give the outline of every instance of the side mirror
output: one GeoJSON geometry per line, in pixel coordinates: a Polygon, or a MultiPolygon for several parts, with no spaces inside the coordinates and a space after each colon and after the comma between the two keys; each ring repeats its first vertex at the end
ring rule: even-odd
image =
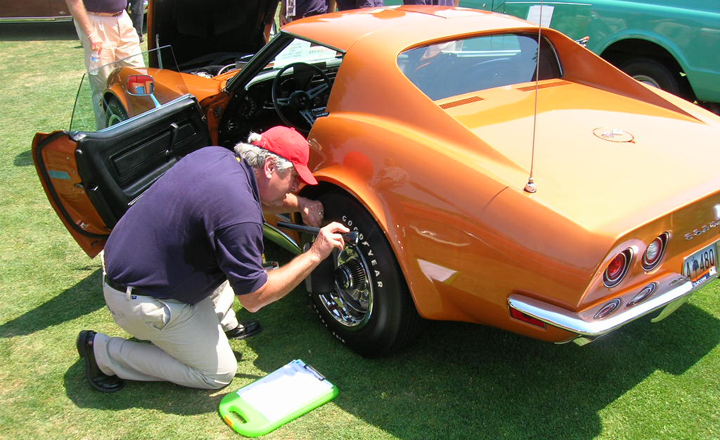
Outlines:
{"type": "Polygon", "coordinates": [[[151,96],[154,92],[155,83],[153,77],[149,75],[131,75],[127,78],[126,85],[126,89],[129,95],[134,96],[151,96]]]}
{"type": "Polygon", "coordinates": [[[149,75],[131,75],[127,78],[126,85],[127,93],[132,96],[146,96],[151,98],[156,107],[161,106],[154,95],[155,82],[153,77],[149,75]]]}

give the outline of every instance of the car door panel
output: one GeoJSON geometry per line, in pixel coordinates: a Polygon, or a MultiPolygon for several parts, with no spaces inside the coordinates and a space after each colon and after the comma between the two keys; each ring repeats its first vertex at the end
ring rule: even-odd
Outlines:
{"type": "Polygon", "coordinates": [[[137,117],[99,132],[76,132],[60,131],[49,134],[37,134],[33,143],[33,156],[40,179],[54,209],[77,242],[92,257],[101,251],[111,230],[129,207],[137,201],[147,189],[184,155],[210,144],[210,137],[201,109],[194,97],[187,95],[137,117]]]}

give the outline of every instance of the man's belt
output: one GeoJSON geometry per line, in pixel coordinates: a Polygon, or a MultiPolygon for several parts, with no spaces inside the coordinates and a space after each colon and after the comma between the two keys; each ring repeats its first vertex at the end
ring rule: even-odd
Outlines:
{"type": "MultiPolygon", "coordinates": [[[[114,281],[106,275],[104,277],[104,283],[110,287],[116,290],[123,292],[127,292],[128,286],[114,281]]],[[[130,286],[132,290],[131,291],[131,295],[142,296],[148,296],[153,297],[153,295],[146,291],[142,289],[130,286]]]]}
{"type": "Polygon", "coordinates": [[[120,15],[125,11],[123,10],[122,10],[118,12],[97,12],[87,11],[88,15],[107,17],[116,17],[120,15]]]}

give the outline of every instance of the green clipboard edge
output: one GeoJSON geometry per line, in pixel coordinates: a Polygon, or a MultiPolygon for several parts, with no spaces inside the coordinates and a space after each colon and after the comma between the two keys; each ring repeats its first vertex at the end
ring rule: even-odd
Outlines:
{"type": "MultiPolygon", "coordinates": [[[[262,414],[249,404],[243,400],[237,392],[230,393],[222,399],[219,405],[219,413],[225,423],[238,433],[247,437],[257,437],[266,434],[291,421],[316,408],[334,399],[339,393],[338,388],[333,384],[330,392],[324,395],[312,402],[298,409],[277,421],[273,422],[268,421],[262,414]]],[[[262,378],[252,382],[254,383],[263,379],[262,378]]]]}

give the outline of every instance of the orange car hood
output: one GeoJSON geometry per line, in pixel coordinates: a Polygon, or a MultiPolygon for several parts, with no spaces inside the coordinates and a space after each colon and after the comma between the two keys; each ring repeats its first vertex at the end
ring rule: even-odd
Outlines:
{"type": "MultiPolygon", "coordinates": [[[[534,177],[538,191],[529,197],[587,229],[619,233],[667,213],[720,188],[720,174],[717,167],[707,163],[720,157],[720,123],[704,122],[679,109],[661,108],[595,88],[560,80],[547,83],[539,92],[534,162],[534,177]]],[[[534,86],[509,89],[505,88],[483,91],[482,101],[450,108],[447,112],[515,166],[510,166],[478,156],[479,165],[513,188],[522,191],[528,179],[532,157],[534,86]]]]}

